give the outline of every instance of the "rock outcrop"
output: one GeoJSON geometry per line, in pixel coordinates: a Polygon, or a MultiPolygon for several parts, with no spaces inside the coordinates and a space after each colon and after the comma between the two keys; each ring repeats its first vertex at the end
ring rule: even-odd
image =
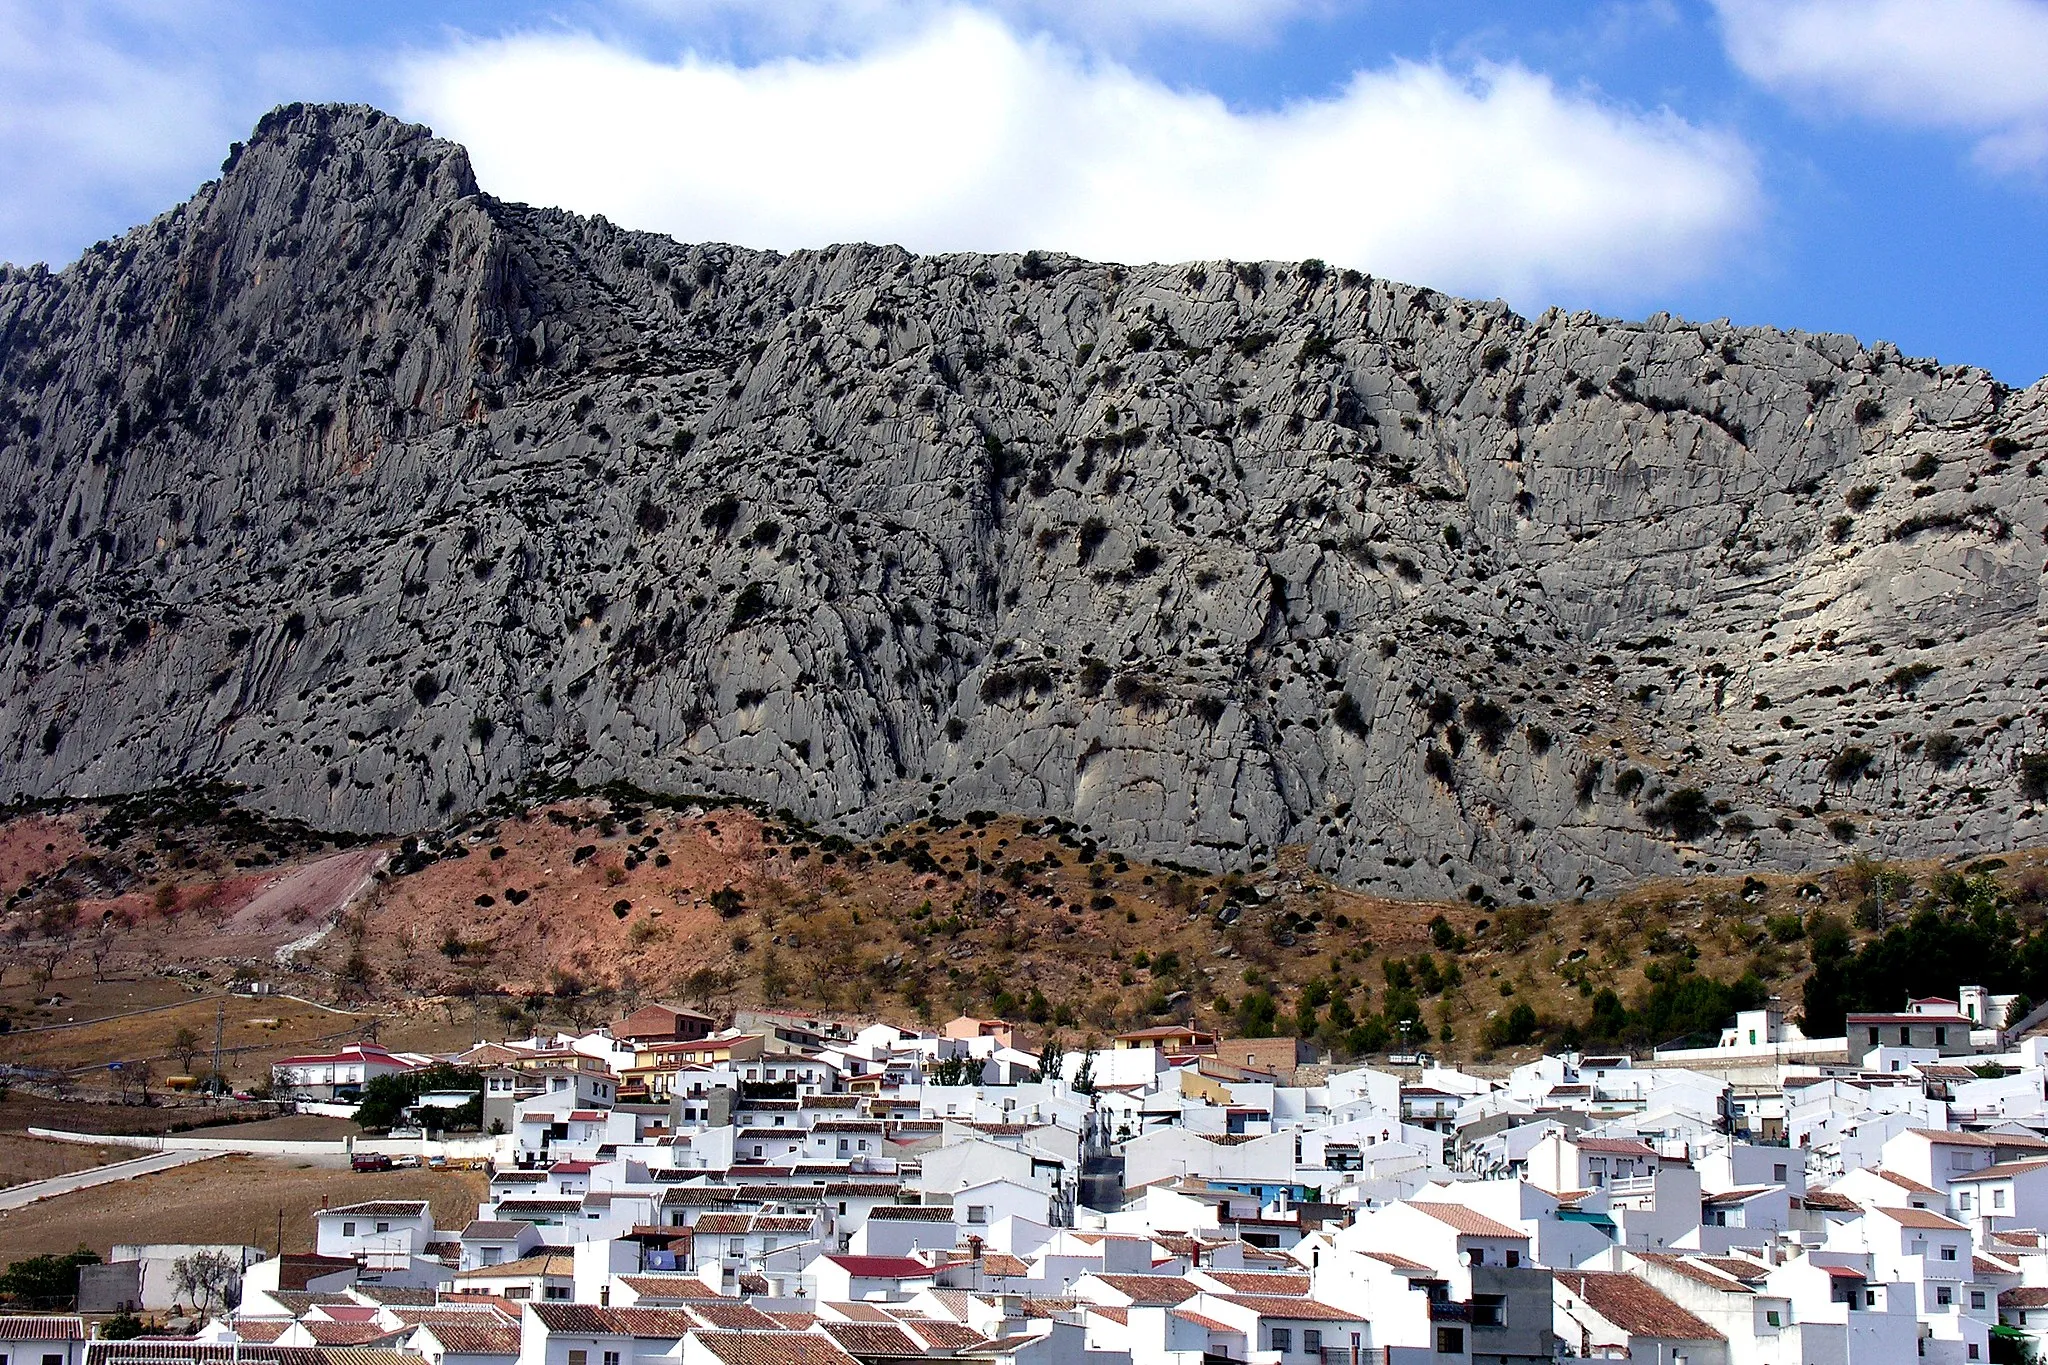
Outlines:
{"type": "Polygon", "coordinates": [[[2048,385],[2025,390],[1838,336],[1552,312],[1538,318],[1306,262],[1112,267],[1052,255],[923,257],[875,245],[781,254],[669,240],[481,193],[461,149],[363,107],[281,108],[192,200],[64,268],[0,274],[0,796],[96,795],[214,776],[247,786],[250,803],[336,830],[420,829],[546,778],[732,793],[862,832],[929,810],[1049,812],[1084,823],[1105,846],[1211,866],[1244,865],[1292,843],[1345,882],[1389,893],[1543,898],[1686,869],[1805,865],[1858,847],[1889,856],[1989,850],[2048,839],[2043,583],[2048,385]]]}

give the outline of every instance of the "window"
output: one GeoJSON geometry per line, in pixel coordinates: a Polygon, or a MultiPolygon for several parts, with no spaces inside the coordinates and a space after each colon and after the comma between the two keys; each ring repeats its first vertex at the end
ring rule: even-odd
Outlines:
{"type": "Polygon", "coordinates": [[[543,1299],[551,1301],[566,1301],[572,1298],[573,1291],[571,1286],[548,1285],[543,1287],[543,1299]]]}
{"type": "Polygon", "coordinates": [[[1506,1261],[1506,1265],[1512,1268],[1520,1266],[1520,1252],[1516,1249],[1508,1249],[1505,1253],[1506,1261]]]}
{"type": "Polygon", "coordinates": [[[729,1255],[737,1256],[743,1254],[745,1247],[744,1238],[740,1237],[728,1238],[727,1250],[729,1255]]]}
{"type": "Polygon", "coordinates": [[[1471,1311],[1472,1323],[1475,1328],[1504,1328],[1506,1324],[1506,1299],[1503,1295],[1479,1294],[1473,1297],[1471,1311]]]}
{"type": "Polygon", "coordinates": [[[63,1365],[63,1355],[59,1353],[45,1353],[42,1357],[42,1365],[63,1365]]]}
{"type": "Polygon", "coordinates": [[[1876,1045],[1880,1042],[1879,1035],[1879,1029],[1873,1026],[1868,1029],[1869,1035],[1868,1041],[1872,1045],[1876,1045]]]}
{"type": "Polygon", "coordinates": [[[1270,1329],[1269,1349],[1284,1354],[1292,1351],[1292,1329],[1275,1327],[1270,1329]]]}
{"type": "Polygon", "coordinates": [[[1943,1244],[1940,1249],[1939,1258],[1943,1261],[1954,1262],[1957,1258],[1957,1248],[1951,1244],[1943,1244]]]}
{"type": "Polygon", "coordinates": [[[1464,1335],[1462,1327],[1438,1326],[1436,1336],[1437,1354],[1454,1355],[1464,1354],[1464,1335]]]}
{"type": "Polygon", "coordinates": [[[568,1365],[588,1365],[588,1351],[584,1349],[570,1349],[568,1353],[568,1365]]]}
{"type": "Polygon", "coordinates": [[[1866,1289],[1864,1292],[1864,1301],[1866,1307],[1874,1307],[1877,1302],[1877,1292],[1873,1289],[1866,1289]]]}
{"type": "Polygon", "coordinates": [[[1978,1344],[1972,1343],[1968,1345],[1967,1359],[1975,1361],[1980,1358],[1979,1348],[1978,1344]]]}
{"type": "Polygon", "coordinates": [[[2006,1191],[2001,1188],[1994,1188],[1992,1192],[1992,1199],[1993,1207],[1997,1209],[2004,1209],[2006,1205],[2006,1191]]]}
{"type": "Polygon", "coordinates": [[[1947,1041],[1946,1036],[1947,1030],[1945,1026],[1936,1026],[1934,1031],[1935,1035],[1935,1042],[1937,1047],[1945,1045],[1947,1041]]]}
{"type": "Polygon", "coordinates": [[[1322,1348],[1322,1335],[1319,1329],[1303,1329],[1303,1351],[1310,1354],[1319,1353],[1322,1348]]]}
{"type": "Polygon", "coordinates": [[[342,1224],[341,1235],[344,1237],[354,1237],[356,1234],[356,1224],[352,1221],[346,1221],[342,1224]]]}
{"type": "Polygon", "coordinates": [[[388,1221],[378,1221],[375,1226],[376,1233],[386,1233],[390,1231],[390,1225],[388,1221]]]}
{"type": "Polygon", "coordinates": [[[603,1365],[620,1365],[620,1361],[621,1357],[619,1351],[604,1351],[602,1357],[603,1365]]]}
{"type": "Polygon", "coordinates": [[[1484,1261],[1484,1248],[1474,1247],[1469,1249],[1467,1253],[1468,1263],[1475,1266],[1482,1265],[1484,1261]]]}
{"type": "Polygon", "coordinates": [[[988,1207],[983,1205],[968,1205],[967,1210],[967,1222],[972,1225],[982,1225],[988,1223],[988,1207]]]}
{"type": "Polygon", "coordinates": [[[1986,1308],[1986,1292],[1981,1290],[1972,1290],[1970,1294],[1970,1308],[1980,1310],[1986,1308]]]}
{"type": "Polygon", "coordinates": [[[1773,1164],[1773,1181],[1782,1183],[1788,1179],[1788,1166],[1784,1163],[1773,1164]]]}
{"type": "Polygon", "coordinates": [[[501,1247],[490,1246],[482,1248],[480,1263],[487,1266],[499,1264],[504,1260],[505,1249],[501,1247]]]}
{"type": "Polygon", "coordinates": [[[1936,1302],[1938,1306],[1946,1307],[1953,1305],[1953,1289],[1948,1286],[1939,1286],[1936,1290],[1936,1302]]]}
{"type": "Polygon", "coordinates": [[[1781,1314],[1779,1310],[1773,1309],[1765,1311],[1766,1320],[1768,1325],[1773,1328],[1777,1328],[1781,1326],[1781,1314]]]}

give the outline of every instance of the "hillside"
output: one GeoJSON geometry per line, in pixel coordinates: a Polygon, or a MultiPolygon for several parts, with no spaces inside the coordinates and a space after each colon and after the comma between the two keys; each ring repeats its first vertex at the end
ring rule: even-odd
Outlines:
{"type": "MultiPolygon", "coordinates": [[[[718,1012],[760,1004],[911,1023],[966,1011],[1001,1014],[1069,1042],[1182,1019],[1227,1034],[1301,1033],[1340,1057],[1397,1051],[1404,1037],[1447,1056],[1509,1060],[1548,1043],[1654,1044],[1720,1024],[1740,999],[1776,994],[1796,1016],[1813,958],[1832,934],[1849,948],[1925,909],[1970,921],[1989,886],[2022,947],[2048,911],[2048,858],[2030,853],[1968,866],[1859,864],[1808,878],[1706,878],[1646,884],[1614,899],[1555,903],[1429,903],[1369,898],[1308,870],[1298,847],[1254,878],[1149,864],[1040,818],[922,822],[858,843],[725,806],[616,793],[574,795],[393,845],[340,850],[195,816],[194,802],[68,808],[0,828],[0,848],[71,837],[80,851],[9,891],[4,929],[22,967],[0,977],[0,1060],[38,1069],[73,1068],[84,1091],[108,1090],[107,1060],[156,1059],[160,1076],[208,1062],[217,992],[234,977],[266,982],[279,994],[226,1001],[227,1072],[241,1085],[261,1080],[271,1059],[320,1043],[374,1035],[389,1046],[448,1050],[488,1036],[604,1022],[645,999],[683,999],[718,1012]],[[385,860],[357,895],[319,873],[365,854],[385,860]],[[165,1050],[179,1028],[192,1030],[197,1058],[165,1050]],[[327,889],[328,901],[284,895],[287,888],[327,889]]],[[[1953,990],[1971,979],[2043,994],[2033,951],[1951,962],[1934,946],[1917,990],[1953,990]]]]}
{"type": "Polygon", "coordinates": [[[363,107],[291,106],[271,113],[192,199],[64,268],[0,274],[0,795],[98,796],[214,777],[243,786],[253,807],[330,831],[415,832],[561,782],[734,795],[853,836],[983,808],[1057,819],[1126,854],[1249,872],[1293,846],[1318,874],[1377,896],[1550,900],[1676,876],[1802,870],[1864,851],[1892,859],[1967,856],[2048,842],[2042,575],[2048,394],[1834,335],[1507,310],[1306,262],[1108,266],[1048,255],[921,257],[874,245],[781,254],[675,241],[490,197],[459,148],[363,107]]]}

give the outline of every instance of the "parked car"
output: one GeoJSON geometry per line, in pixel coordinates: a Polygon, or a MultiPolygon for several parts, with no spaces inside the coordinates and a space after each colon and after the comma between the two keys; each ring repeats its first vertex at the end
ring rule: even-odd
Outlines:
{"type": "Polygon", "coordinates": [[[418,1169],[421,1165],[421,1159],[418,1155],[410,1154],[401,1154],[391,1159],[393,1166],[399,1169],[418,1169]]]}
{"type": "Polygon", "coordinates": [[[352,1158],[352,1169],[357,1172],[382,1172],[394,1169],[393,1158],[381,1153],[356,1153],[352,1158]]]}
{"type": "Polygon", "coordinates": [[[427,1158],[426,1165],[429,1170],[447,1170],[450,1162],[446,1156],[437,1154],[427,1158]]]}

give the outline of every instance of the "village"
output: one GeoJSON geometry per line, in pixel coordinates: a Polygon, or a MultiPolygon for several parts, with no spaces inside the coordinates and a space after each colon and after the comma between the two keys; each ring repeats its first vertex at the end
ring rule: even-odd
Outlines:
{"type": "Polygon", "coordinates": [[[593,1030],[486,1043],[440,1057],[357,1044],[276,1061],[272,1089],[303,1111],[385,1120],[347,1144],[349,1196],[317,1212],[312,1253],[274,1247],[139,1245],[78,1269],[77,1312],[0,1316],[0,1365],[246,1362],[255,1365],[824,1365],[951,1359],[997,1365],[1501,1365],[1567,1358],[1714,1365],[2031,1359],[2048,1331],[2048,1044],[2019,1000],[1968,987],[1885,1014],[1850,1014],[1845,1038],[1808,1039],[1771,1004],[1732,1019],[1716,1046],[1646,1057],[1551,1054],[1487,1078],[1411,1055],[1337,1069],[1298,1039],[1230,1039],[1171,1023],[1070,1052],[1048,1033],[1033,1051],[1010,1022],[964,1016],[927,1031],[757,1009],[720,1020],[681,1005],[651,1004],[593,1030]],[[385,1170],[453,1163],[487,1170],[487,1194],[461,1226],[439,1226],[427,1200],[379,1197],[385,1170]]]}

